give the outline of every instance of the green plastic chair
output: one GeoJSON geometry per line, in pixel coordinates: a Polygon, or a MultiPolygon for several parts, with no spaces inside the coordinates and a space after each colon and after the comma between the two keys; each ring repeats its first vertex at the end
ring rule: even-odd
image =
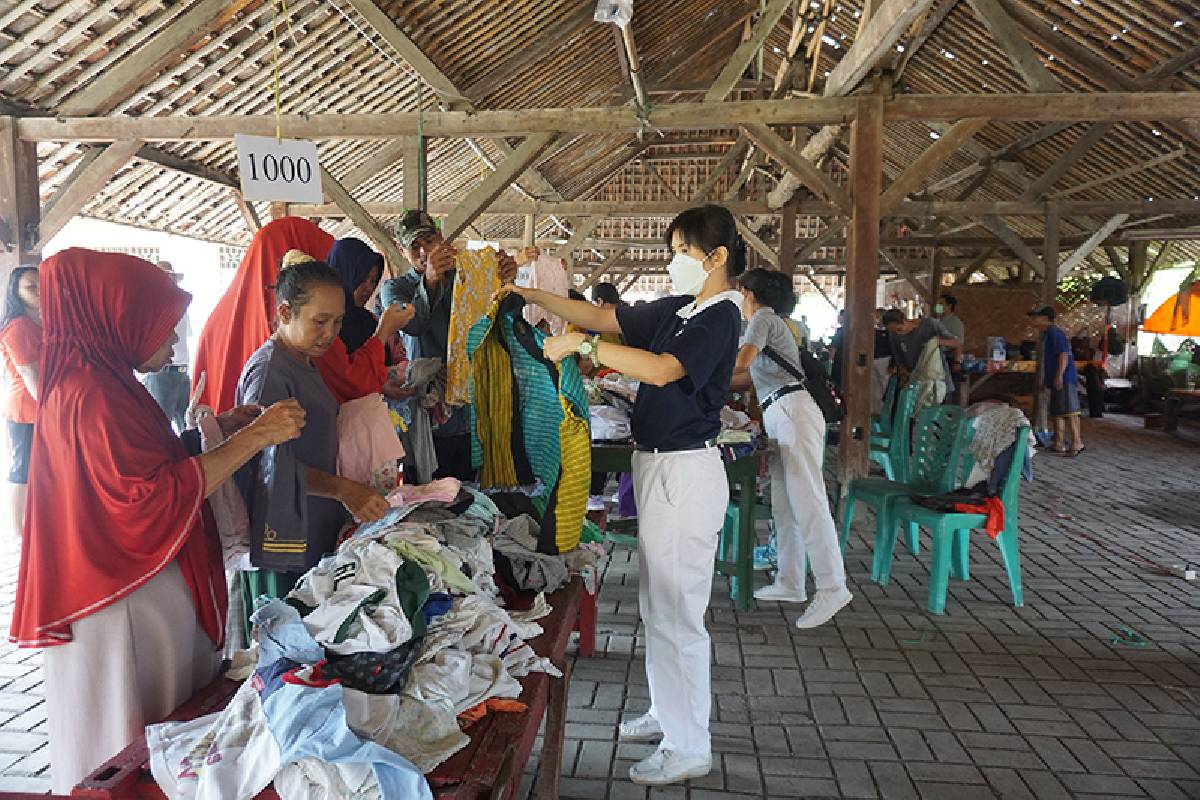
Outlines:
{"type": "MultiPolygon", "coordinates": [[[[893,501],[911,494],[939,494],[951,491],[961,485],[963,453],[970,460],[968,447],[974,431],[973,426],[963,418],[963,408],[955,406],[935,406],[923,410],[918,416],[914,432],[912,453],[907,472],[907,480],[902,482],[876,478],[855,479],[850,483],[849,490],[841,506],[842,522],[840,541],[844,551],[850,533],[856,502],[862,502],[874,508],[876,522],[871,579],[879,580],[882,573],[883,543],[889,530],[893,530],[896,524],[892,511],[893,501]]],[[[910,524],[907,531],[909,550],[915,556],[919,551],[918,527],[910,524]]]]}
{"type": "Polygon", "coordinates": [[[899,380],[897,375],[893,374],[889,378],[882,401],[881,414],[872,416],[872,443],[878,443],[885,446],[892,430],[896,402],[899,391],[899,380]]]}
{"type": "MultiPolygon", "coordinates": [[[[900,498],[894,504],[894,516],[899,524],[913,523],[930,531],[932,535],[931,577],[927,609],[934,614],[944,614],[950,575],[962,580],[969,580],[969,538],[971,530],[984,529],[987,515],[964,513],[940,513],[917,504],[908,498],[900,498]]],[[[997,539],[1012,593],[1014,606],[1023,607],[1023,594],[1021,585],[1018,531],[1018,502],[1020,483],[1030,430],[1027,425],[1017,430],[1012,462],[1003,484],[1000,497],[1005,509],[1005,524],[997,539]]],[[[884,577],[890,570],[890,554],[895,542],[896,530],[893,526],[884,543],[888,553],[884,577]]]]}
{"type": "Polygon", "coordinates": [[[892,431],[886,446],[877,445],[872,440],[869,459],[881,466],[887,479],[897,481],[906,481],[906,471],[910,456],[911,424],[915,405],[917,386],[910,385],[899,392],[897,400],[892,431]]]}

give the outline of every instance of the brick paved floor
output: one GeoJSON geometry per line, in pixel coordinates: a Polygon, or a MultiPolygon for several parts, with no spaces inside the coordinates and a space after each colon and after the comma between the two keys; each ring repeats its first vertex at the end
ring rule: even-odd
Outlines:
{"type": "MultiPolygon", "coordinates": [[[[797,612],[772,603],[746,614],[734,612],[724,579],[715,580],[710,625],[714,643],[714,772],[687,786],[648,792],[627,781],[628,767],[651,748],[615,742],[615,725],[623,714],[643,712],[648,704],[636,606],[637,554],[620,548],[610,560],[601,597],[597,656],[575,662],[562,792],[564,798],[896,798],[1200,798],[1200,583],[1152,574],[1135,555],[1200,563],[1200,430],[1174,437],[1140,430],[1140,420],[1113,417],[1084,423],[1090,451],[1075,461],[1040,454],[1035,460],[1035,482],[1023,487],[1021,530],[1026,607],[1014,610],[997,550],[985,536],[972,541],[970,582],[952,582],[946,616],[927,615],[928,558],[898,554],[889,588],[869,582],[871,514],[861,513],[846,557],[854,603],[825,628],[802,633],[790,624],[797,612]],[[1119,627],[1128,626],[1149,640],[1144,649],[1110,643],[1119,627]]],[[[0,790],[45,790],[45,729],[37,656],[4,649],[0,654],[0,790]]],[[[11,552],[0,565],[0,622],[7,626],[16,568],[11,552]]]]}

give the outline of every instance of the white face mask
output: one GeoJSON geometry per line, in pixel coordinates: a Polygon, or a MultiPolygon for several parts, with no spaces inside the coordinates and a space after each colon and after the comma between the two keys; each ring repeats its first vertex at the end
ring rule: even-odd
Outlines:
{"type": "Polygon", "coordinates": [[[936,304],[933,309],[935,314],[939,315],[943,314],[944,310],[944,306],[941,304],[936,304]]]}
{"type": "Polygon", "coordinates": [[[676,295],[695,295],[699,293],[707,279],[708,273],[704,268],[704,262],[685,253],[676,253],[668,264],[667,269],[672,285],[672,293],[676,295]]]}

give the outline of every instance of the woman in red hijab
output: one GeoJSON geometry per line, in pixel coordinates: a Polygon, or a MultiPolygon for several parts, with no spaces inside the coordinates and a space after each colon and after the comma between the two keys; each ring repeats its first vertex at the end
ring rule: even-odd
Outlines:
{"type": "Polygon", "coordinates": [[[224,446],[198,457],[189,457],[188,437],[176,437],[162,410],[132,374],[157,370],[171,359],[176,327],[191,299],[157,266],[130,256],[70,248],[46,260],[41,267],[45,346],[40,377],[40,399],[31,458],[31,479],[11,637],[21,647],[45,647],[44,668],[54,793],[65,794],[91,770],[130,744],[146,725],[162,719],[217,675],[226,611],[226,592],[219,543],[204,499],[262,448],[295,439],[303,423],[303,411],[292,401],[266,410],[241,408],[222,416],[222,428],[233,434],[224,446]]]}
{"type": "Polygon", "coordinates": [[[335,240],[308,219],[285,217],[268,223],[255,234],[231,284],[208,319],[199,337],[193,376],[197,385],[202,374],[208,375],[199,402],[219,412],[234,408],[236,390],[243,367],[253,353],[271,336],[275,307],[272,289],[275,284],[283,257],[290,250],[299,250],[319,261],[326,261],[335,240]]]}

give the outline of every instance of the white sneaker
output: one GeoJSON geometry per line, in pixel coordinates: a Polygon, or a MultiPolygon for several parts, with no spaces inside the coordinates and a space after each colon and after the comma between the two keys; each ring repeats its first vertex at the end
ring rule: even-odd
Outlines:
{"type": "Polygon", "coordinates": [[[792,589],[777,583],[773,583],[758,589],[754,593],[754,598],[761,601],[780,602],[791,602],[798,603],[807,601],[806,593],[801,590],[792,589]]]}
{"type": "Polygon", "coordinates": [[[648,713],[638,718],[620,723],[619,728],[619,740],[628,742],[651,741],[659,739],[663,736],[663,732],[657,719],[648,713]]]}
{"type": "Polygon", "coordinates": [[[711,772],[711,755],[687,755],[665,748],[659,748],[653,755],[633,765],[629,771],[630,780],[636,784],[656,786],[667,785],[705,776],[711,772]]]}
{"type": "Polygon", "coordinates": [[[795,624],[799,629],[808,629],[817,627],[829,621],[837,613],[852,601],[854,595],[847,589],[843,587],[837,590],[818,590],[812,602],[795,624]]]}
{"type": "Polygon", "coordinates": [[[592,495],[588,499],[586,510],[589,512],[606,510],[606,502],[604,496],[592,495]]]}

